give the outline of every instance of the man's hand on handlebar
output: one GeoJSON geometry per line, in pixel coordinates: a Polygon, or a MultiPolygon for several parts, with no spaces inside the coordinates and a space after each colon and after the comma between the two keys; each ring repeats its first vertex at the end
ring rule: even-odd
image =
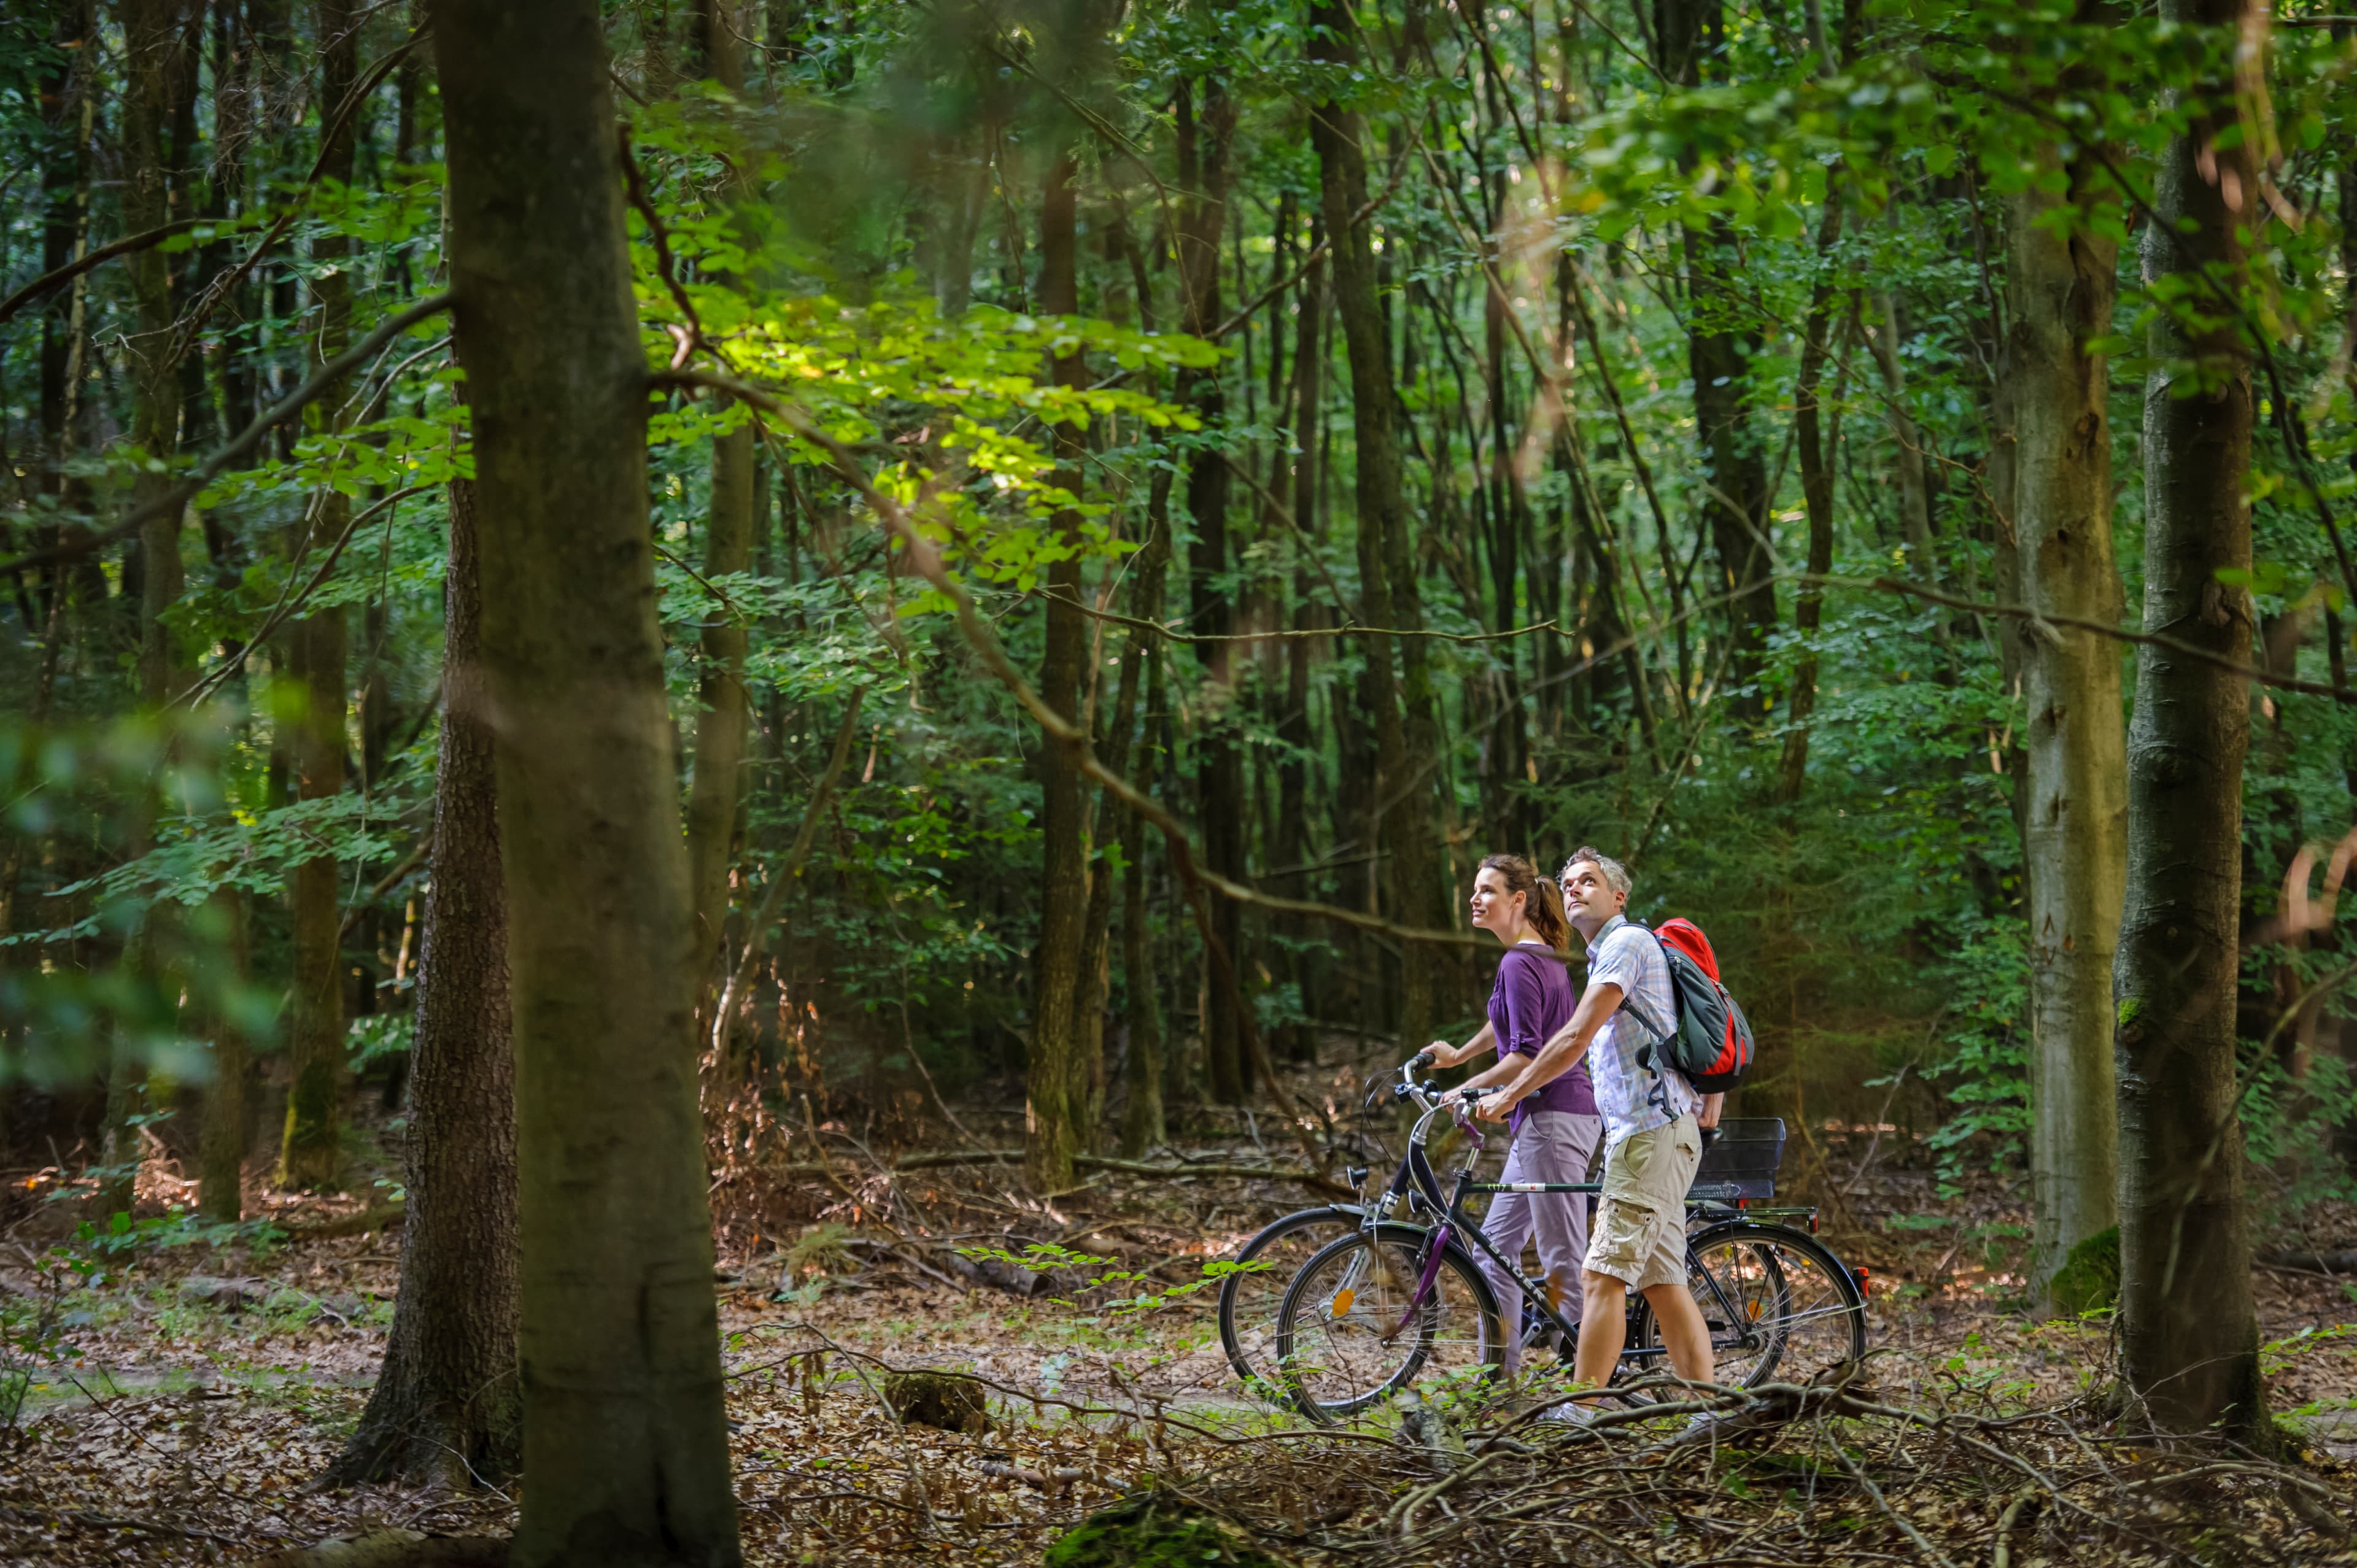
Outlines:
{"type": "Polygon", "coordinates": [[[1483,1096],[1474,1109],[1476,1115],[1482,1120],[1502,1122],[1510,1115],[1513,1108],[1523,1096],[1516,1093],[1508,1086],[1495,1086],[1483,1092],[1483,1096]]]}

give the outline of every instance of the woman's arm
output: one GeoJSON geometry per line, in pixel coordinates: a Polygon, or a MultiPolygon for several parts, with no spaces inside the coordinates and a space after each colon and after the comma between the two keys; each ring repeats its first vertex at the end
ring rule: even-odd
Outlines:
{"type": "MultiPolygon", "coordinates": [[[[1484,1119],[1502,1120],[1519,1101],[1568,1070],[1585,1053],[1592,1035],[1617,1011],[1624,995],[1620,985],[1609,980],[1590,983],[1570,1021],[1545,1044],[1501,1093],[1485,1098],[1476,1112],[1484,1119]]],[[[1507,1058],[1511,1064],[1524,1060],[1518,1056],[1507,1058]]]]}
{"type": "Polygon", "coordinates": [[[1474,1058],[1485,1050],[1494,1050],[1497,1043],[1493,1026],[1486,1021],[1479,1033],[1462,1047],[1453,1047],[1444,1040],[1435,1039],[1426,1050],[1437,1068],[1452,1068],[1474,1058]]]}
{"type": "Polygon", "coordinates": [[[1523,1071],[1530,1058],[1517,1054],[1510,1054],[1448,1091],[1442,1098],[1444,1103],[1452,1102],[1468,1090],[1508,1082],[1523,1071]]]}

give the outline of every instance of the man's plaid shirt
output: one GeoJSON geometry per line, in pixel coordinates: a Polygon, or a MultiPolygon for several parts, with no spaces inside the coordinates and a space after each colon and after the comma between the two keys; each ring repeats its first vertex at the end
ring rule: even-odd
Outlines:
{"type": "Polygon", "coordinates": [[[1658,1042],[1676,1026],[1676,1003],[1667,961],[1657,937],[1616,914],[1588,943],[1587,985],[1609,981],[1621,987],[1625,1003],[1593,1035],[1587,1054],[1598,1110],[1604,1121],[1608,1149],[1631,1134],[1666,1125],[1700,1107],[1700,1097],[1684,1075],[1670,1068],[1640,1066],[1639,1051],[1650,1043],[1657,1046],[1651,1058],[1659,1064],[1658,1042]]]}

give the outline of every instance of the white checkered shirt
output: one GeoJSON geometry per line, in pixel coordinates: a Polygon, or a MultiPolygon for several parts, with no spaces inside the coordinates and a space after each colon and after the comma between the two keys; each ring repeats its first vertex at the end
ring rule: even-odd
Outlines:
{"type": "Polygon", "coordinates": [[[1597,1106],[1604,1122],[1608,1148],[1634,1133],[1663,1126],[1699,1108],[1700,1097],[1684,1076],[1672,1068],[1640,1066],[1639,1050],[1649,1043],[1657,1044],[1652,1058],[1659,1064],[1658,1040],[1676,1024],[1676,1002],[1667,961],[1657,937],[1616,914],[1588,944],[1587,985],[1609,981],[1621,988],[1625,1003],[1592,1036],[1587,1055],[1597,1106]]]}

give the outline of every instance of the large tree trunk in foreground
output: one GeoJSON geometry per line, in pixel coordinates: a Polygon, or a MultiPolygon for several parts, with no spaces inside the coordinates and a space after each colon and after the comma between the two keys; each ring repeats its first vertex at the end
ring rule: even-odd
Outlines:
{"type": "MultiPolygon", "coordinates": [[[[2030,1284],[2041,1293],[2074,1246],[2116,1223],[2117,1122],[2112,1054],[2112,972],[2118,935],[2126,854],[2126,773],[2119,645],[2093,632],[2044,625],[2020,642],[2027,716],[2022,824],[2029,924],[2034,1244],[2030,1284]]],[[[2065,201],[2033,189],[2013,199],[2008,215],[2007,292],[2010,305],[2003,366],[2014,438],[2011,523],[2024,602],[2040,611],[2117,625],[2125,607],[2112,542],[2112,476],[2107,360],[2089,346],[2110,330],[2117,245],[2089,231],[2064,240],[2038,221],[2065,201]]]]}
{"type": "MultiPolygon", "coordinates": [[[[1088,832],[1084,779],[1074,757],[1061,746],[1047,740],[1040,757],[1043,791],[1039,935],[1033,962],[1033,1030],[1027,1066],[1026,1176],[1033,1190],[1046,1194],[1072,1187],[1072,1160],[1086,1138],[1080,1116],[1086,1098],[1075,1089],[1084,1079],[1079,1001],[1083,990],[1082,966],[1089,902],[1088,832]]],[[[1057,514],[1058,532],[1070,554],[1050,565],[1047,575],[1046,631],[1039,693],[1057,713],[1077,722],[1087,646],[1086,618],[1081,607],[1080,515],[1067,510],[1057,514]]],[[[1041,216],[1041,309],[1050,315],[1077,315],[1075,166],[1070,156],[1059,156],[1048,177],[1041,216]]],[[[1049,481],[1077,497],[1082,487],[1078,431],[1060,424],[1054,434],[1060,466],[1049,481]]],[[[1085,369],[1076,354],[1056,360],[1051,371],[1059,385],[1084,384],[1085,369]]]]}
{"type": "Polygon", "coordinates": [[[502,6],[438,0],[431,6],[445,107],[457,327],[469,373],[481,534],[482,647],[494,730],[513,1015],[522,1273],[519,1341],[527,1485],[512,1552],[519,1568],[662,1563],[720,1565],[740,1561],[725,1423],[693,1013],[694,939],[659,634],[647,499],[645,362],[637,333],[599,10],[592,0],[529,0],[502,6]]]}
{"type": "Polygon", "coordinates": [[[461,1488],[473,1480],[495,1484],[515,1469],[521,1458],[521,1415],[517,1385],[518,1300],[514,1073],[493,740],[480,657],[480,585],[472,482],[450,483],[441,744],[436,781],[434,861],[419,960],[407,1152],[400,1289],[382,1369],[356,1434],[330,1472],[333,1479],[350,1484],[397,1476],[436,1477],[461,1488]]]}
{"type": "MultiPolygon", "coordinates": [[[[2262,1434],[2266,1421],[2250,1275],[2234,1048],[2241,880],[2241,798],[2250,696],[2245,680],[2204,660],[2143,646],[2129,747],[2129,864],[2115,978],[2120,1148],[2122,1374],[2163,1429],[2192,1432],[2221,1423],[2244,1437],[2262,1434]]],[[[2248,591],[2219,582],[2219,570],[2250,568],[2251,519],[2245,498],[2254,415],[2251,367],[2230,313],[2192,282],[2201,268],[2239,289],[2245,262],[2235,226],[2256,222],[2257,183],[2250,134],[2227,150],[2212,140],[2234,124],[2231,78],[2204,84],[2212,106],[2162,156],[2142,251],[2145,281],[2184,280],[2184,303],[2219,325],[2193,335],[2165,317],[2152,326],[2148,350],[2161,365],[2147,380],[2145,408],[2146,522],[2143,627],[2240,664],[2249,660],[2253,629],[2248,591]]],[[[2243,20],[2242,0],[2163,0],[2163,20],[2223,28],[2243,20]]]]}
{"type": "MultiPolygon", "coordinates": [[[[341,961],[337,861],[326,856],[301,864],[292,874],[295,965],[288,1058],[291,1079],[278,1176],[286,1187],[320,1187],[334,1186],[339,1169],[345,1055],[344,966],[341,961]]],[[[341,794],[345,785],[347,624],[342,606],[303,618],[290,629],[293,660],[307,697],[293,746],[300,800],[328,800],[341,794]]],[[[350,0],[319,0],[316,16],[321,47],[320,100],[331,116],[348,97],[357,79],[357,9],[350,0]]],[[[341,353],[350,343],[351,307],[350,272],[339,263],[350,253],[351,241],[333,236],[314,242],[314,257],[329,265],[311,285],[319,310],[316,351],[321,363],[341,353]]],[[[314,560],[335,547],[350,516],[351,498],[331,489],[321,493],[313,506],[310,536],[314,560]]],[[[355,165],[350,124],[322,152],[324,176],[349,185],[355,165]]],[[[324,395],[318,406],[332,412],[343,402],[339,387],[324,395]]]]}

